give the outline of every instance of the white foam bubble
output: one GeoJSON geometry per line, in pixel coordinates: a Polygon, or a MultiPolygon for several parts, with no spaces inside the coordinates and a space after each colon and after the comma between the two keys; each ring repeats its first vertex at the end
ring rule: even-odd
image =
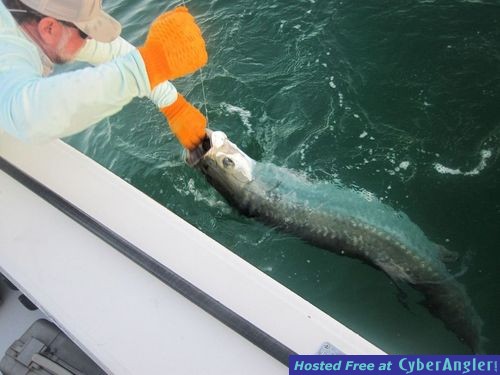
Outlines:
{"type": "Polygon", "coordinates": [[[261,271],[265,272],[269,272],[268,273],[273,271],[273,267],[271,266],[262,266],[260,267],[261,271]]]}
{"type": "Polygon", "coordinates": [[[362,198],[363,197],[366,201],[371,202],[377,200],[376,196],[371,192],[362,188],[361,188],[358,190],[362,198]]]}
{"type": "Polygon", "coordinates": [[[481,150],[480,154],[483,159],[487,159],[491,157],[492,155],[492,151],[490,150],[481,150]]]}
{"type": "Polygon", "coordinates": [[[488,159],[492,157],[492,151],[487,149],[485,150],[481,150],[480,153],[481,159],[479,163],[476,167],[471,170],[467,171],[463,171],[459,168],[450,168],[443,165],[439,163],[434,163],[434,168],[438,173],[445,174],[456,175],[471,176],[475,176],[479,174],[483,170],[487,167],[487,163],[488,159]]]}
{"type": "Polygon", "coordinates": [[[339,106],[342,107],[343,107],[343,101],[344,97],[342,93],[340,91],[338,94],[339,102],[339,106]]]}
{"type": "Polygon", "coordinates": [[[405,170],[409,167],[410,163],[409,161],[404,161],[399,164],[399,168],[405,170]]]}
{"type": "MultiPolygon", "coordinates": [[[[411,163],[408,161],[402,161],[392,170],[386,169],[386,172],[390,174],[390,175],[394,175],[397,173],[406,171],[409,167],[411,163]]],[[[393,157],[393,159],[388,159],[389,161],[392,165],[396,165],[396,161],[393,157]]]]}
{"type": "Polygon", "coordinates": [[[446,167],[439,163],[435,163],[434,166],[435,170],[438,172],[442,174],[446,174],[457,175],[464,174],[458,169],[454,169],[446,167]]]}
{"type": "Polygon", "coordinates": [[[249,120],[252,116],[251,112],[243,108],[226,103],[221,103],[222,106],[228,113],[233,114],[237,114],[247,129],[247,133],[250,134],[254,132],[252,128],[252,126],[249,120]]]}

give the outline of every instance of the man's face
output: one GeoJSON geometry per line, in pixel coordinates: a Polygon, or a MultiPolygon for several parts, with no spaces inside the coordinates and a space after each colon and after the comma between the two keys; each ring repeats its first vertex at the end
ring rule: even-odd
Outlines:
{"type": "Polygon", "coordinates": [[[23,24],[24,29],[30,34],[33,39],[50,59],[53,63],[62,64],[73,60],[78,52],[85,45],[85,39],[74,25],[61,21],[55,19],[51,17],[44,17],[35,23],[23,24]]]}
{"type": "Polygon", "coordinates": [[[58,42],[54,47],[53,53],[55,57],[51,58],[53,62],[59,64],[63,64],[73,60],[78,52],[83,46],[85,43],[85,39],[81,35],[79,31],[75,26],[64,24],[62,24],[62,30],[61,35],[58,42]]]}

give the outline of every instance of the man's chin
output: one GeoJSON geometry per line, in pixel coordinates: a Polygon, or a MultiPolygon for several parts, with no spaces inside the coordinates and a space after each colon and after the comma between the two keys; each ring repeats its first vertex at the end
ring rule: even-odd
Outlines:
{"type": "Polygon", "coordinates": [[[51,59],[54,64],[62,65],[65,64],[72,62],[73,60],[72,58],[60,56],[57,56],[52,59],[51,59]]]}

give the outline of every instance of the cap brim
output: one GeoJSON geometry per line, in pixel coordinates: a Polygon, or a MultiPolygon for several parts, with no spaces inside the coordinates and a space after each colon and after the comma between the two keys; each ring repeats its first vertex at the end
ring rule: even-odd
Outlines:
{"type": "Polygon", "coordinates": [[[98,16],[89,21],[83,22],[75,22],[75,25],[81,30],[92,38],[100,42],[110,42],[116,39],[120,35],[121,31],[121,24],[116,20],[105,12],[101,10],[98,16]]]}

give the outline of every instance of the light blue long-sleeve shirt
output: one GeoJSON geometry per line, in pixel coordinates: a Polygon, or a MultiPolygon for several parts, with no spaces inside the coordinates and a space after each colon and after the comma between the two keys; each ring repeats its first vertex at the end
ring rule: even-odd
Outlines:
{"type": "MultiPolygon", "coordinates": [[[[24,34],[2,2],[0,2],[0,129],[20,139],[38,142],[66,136],[79,132],[120,110],[135,97],[141,97],[150,95],[150,87],[144,63],[138,51],[133,47],[128,51],[121,48],[115,50],[111,47],[108,53],[116,52],[119,56],[96,67],[86,68],[44,78],[42,59],[37,47],[24,34]]],[[[108,59],[102,59],[93,63],[100,63],[108,59]]]]}

